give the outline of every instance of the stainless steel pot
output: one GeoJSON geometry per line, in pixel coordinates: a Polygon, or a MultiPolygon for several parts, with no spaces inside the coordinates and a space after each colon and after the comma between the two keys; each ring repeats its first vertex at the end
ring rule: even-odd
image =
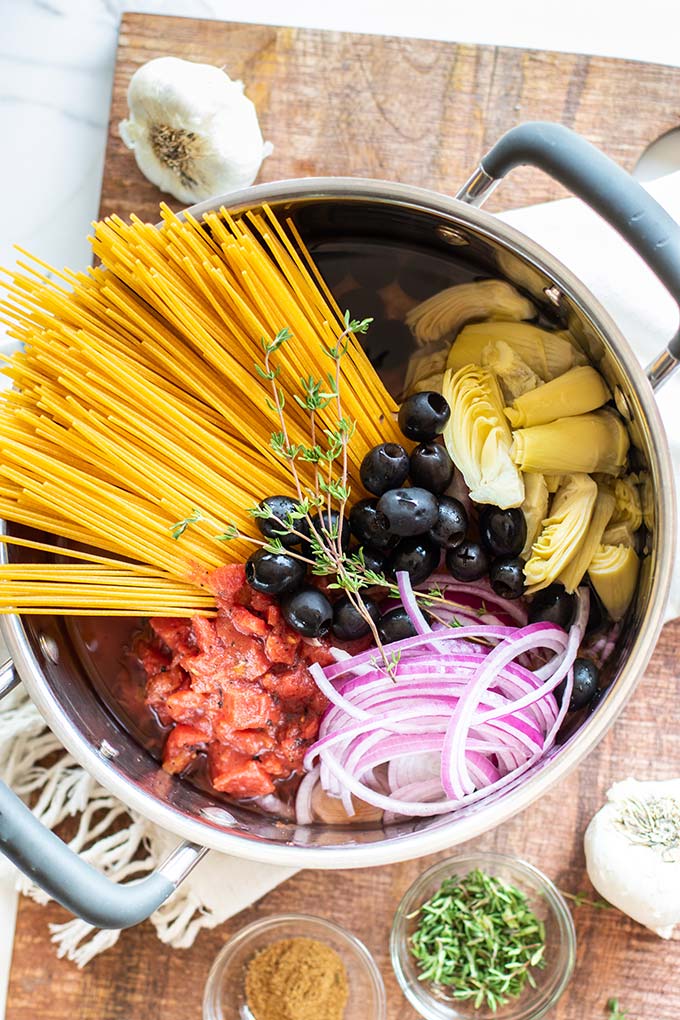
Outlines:
{"type": "Polygon", "coordinates": [[[200,204],[191,211],[196,215],[224,204],[237,211],[268,201],[279,214],[292,215],[307,241],[336,237],[380,240],[437,253],[448,253],[486,273],[504,277],[524,288],[556,319],[567,325],[611,384],[619,410],[628,421],[638,461],[651,475],[654,502],[638,595],[612,661],[613,683],[602,703],[574,734],[500,799],[471,806],[445,817],[398,822],[383,829],[299,826],[266,819],[240,807],[217,804],[207,794],[166,773],[104,709],[60,619],[35,617],[3,619],[1,627],[17,672],[49,726],[79,762],[124,803],[185,840],[154,876],[125,886],[113,885],[77,858],[53,834],[45,831],[11,792],[0,783],[0,849],[67,907],[101,927],[122,927],[139,922],[161,903],[209,848],[263,862],[321,869],[378,865],[427,854],[474,837],[524,809],[584,759],[608,729],[632,693],[652,653],[663,618],[674,553],[674,485],[668,448],[653,392],[678,364],[680,342],[677,336],[644,375],[627,342],[604,309],[568,269],[519,232],[476,207],[507,171],[522,162],[546,169],[587,200],[633,244],[675,296],[680,297],[680,229],[628,175],[582,139],[557,125],[531,124],[512,130],[494,147],[455,199],[412,187],[361,179],[313,179],[265,184],[200,204]]]}

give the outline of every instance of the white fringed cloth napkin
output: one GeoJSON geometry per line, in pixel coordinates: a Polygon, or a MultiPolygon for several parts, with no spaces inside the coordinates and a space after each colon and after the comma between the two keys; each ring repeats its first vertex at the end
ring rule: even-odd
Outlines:
{"type": "MultiPolygon", "coordinates": [[[[70,846],[108,876],[117,880],[142,875],[155,867],[178,840],[127,809],[83,771],[65,751],[48,767],[42,762],[60,750],[60,744],[46,728],[38,713],[20,689],[0,703],[0,775],[21,797],[38,797],[34,812],[49,828],[75,816],[78,826],[70,846]]],[[[575,198],[510,212],[503,218],[543,245],[578,275],[613,316],[645,365],[664,347],[676,328],[677,312],[671,299],[633,251],[597,216],[575,198]]],[[[160,940],[180,949],[191,945],[201,928],[217,926],[290,876],[293,870],[252,863],[211,853],[151,919],[160,940]]],[[[79,919],[50,927],[59,954],[82,966],[117,940],[118,931],[98,931],[79,919]]],[[[658,396],[677,470],[680,465],[680,378],[674,378],[658,396]]],[[[653,183],[649,189],[676,219],[680,220],[680,172],[653,183]]],[[[17,889],[43,903],[48,897],[22,876],[11,878],[17,889]]],[[[680,569],[675,575],[667,619],[680,615],[680,569]]],[[[0,886],[8,867],[0,861],[0,886]]],[[[3,907],[0,889],[0,912],[9,915],[3,907]]]]}

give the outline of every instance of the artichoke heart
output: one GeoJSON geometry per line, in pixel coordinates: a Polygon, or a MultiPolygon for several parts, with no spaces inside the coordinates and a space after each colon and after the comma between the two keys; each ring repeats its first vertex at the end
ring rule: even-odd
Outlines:
{"type": "Polygon", "coordinates": [[[401,399],[404,399],[413,393],[431,390],[440,391],[450,344],[446,341],[440,341],[418,349],[409,357],[401,399]]]}
{"type": "Polygon", "coordinates": [[[526,593],[531,594],[546,587],[558,578],[577,552],[588,530],[598,493],[597,483],[585,473],[573,473],[566,477],[552,500],[549,517],[544,520],[540,534],[532,546],[530,557],[525,565],[524,570],[527,586],[526,593]]]}
{"type": "Polygon", "coordinates": [[[513,348],[503,341],[494,341],[483,348],[481,354],[481,366],[491,369],[499,382],[504,400],[508,402],[542,385],[542,381],[513,348]]]}
{"type": "Polygon", "coordinates": [[[550,332],[524,322],[483,322],[467,325],[460,331],[451,348],[446,367],[456,370],[466,364],[473,363],[480,364],[483,350],[487,344],[502,341],[510,346],[542,381],[549,381],[564,373],[576,365],[585,364],[586,360],[581,351],[561,334],[550,332]]]}
{"type": "Polygon", "coordinates": [[[598,409],[611,398],[611,394],[602,376],[592,366],[576,366],[562,375],[539,387],[518,394],[511,407],[505,407],[505,413],[513,428],[530,427],[549,423],[561,418],[583,414],[598,409]]]}
{"type": "Polygon", "coordinates": [[[612,475],[619,474],[625,463],[629,445],[629,436],[617,413],[605,408],[590,413],[560,418],[551,423],[520,429],[514,432],[513,457],[516,464],[523,472],[558,473],[597,472],[612,475]]]}
{"type": "Polygon", "coordinates": [[[505,509],[520,506],[524,498],[523,480],[510,455],[512,436],[503,414],[501,394],[493,373],[479,366],[468,365],[456,372],[446,371],[442,391],[451,408],[451,415],[444,432],[444,439],[448,452],[461,472],[470,491],[470,498],[477,503],[490,503],[505,509]]]}
{"type": "Polygon", "coordinates": [[[405,320],[420,345],[437,341],[446,336],[453,338],[465,323],[481,319],[504,320],[520,320],[534,318],[537,313],[535,306],[508,283],[502,280],[487,279],[451,286],[420,303],[409,311],[405,320]]]}
{"type": "Polygon", "coordinates": [[[637,484],[637,475],[629,475],[615,480],[614,492],[616,504],[612,517],[612,524],[622,522],[628,524],[633,532],[638,530],[643,520],[643,515],[641,502],[637,484]]]}
{"type": "Polygon", "coordinates": [[[636,544],[635,535],[629,524],[623,521],[620,521],[614,524],[610,522],[602,536],[601,544],[606,545],[620,545],[628,547],[635,548],[636,544]]]}
{"type": "Polygon", "coordinates": [[[622,545],[600,545],[589,565],[588,572],[592,584],[612,619],[616,622],[623,617],[631,602],[636,588],[640,564],[638,556],[633,548],[622,545]]]}
{"type": "Polygon", "coordinates": [[[526,560],[541,529],[543,521],[548,515],[549,492],[544,475],[537,473],[524,475],[525,497],[521,507],[526,523],[526,540],[520,555],[522,559],[526,560]]]}
{"type": "Polygon", "coordinates": [[[610,484],[598,485],[598,493],[589,526],[585,536],[575,555],[560,574],[559,579],[568,593],[573,593],[577,589],[583,578],[593,557],[602,541],[603,534],[608,524],[615,506],[615,497],[610,484]]]}

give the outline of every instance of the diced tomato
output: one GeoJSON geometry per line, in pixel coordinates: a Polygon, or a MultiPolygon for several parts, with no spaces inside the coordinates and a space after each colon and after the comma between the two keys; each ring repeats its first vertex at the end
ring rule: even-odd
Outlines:
{"type": "MultiPolygon", "coordinates": [[[[307,667],[316,661],[325,666],[334,661],[330,651],[331,642],[305,640],[284,621],[278,601],[246,585],[244,565],[230,565],[215,570],[209,583],[216,596],[218,611],[216,618],[194,617],[191,621],[160,618],[151,620],[152,637],[139,641],[135,649],[147,674],[146,701],[164,724],[173,724],[164,749],[163,766],[172,773],[183,772],[201,751],[207,750],[210,780],[215,788],[234,797],[250,798],[274,792],[275,783],[301,770],[305,752],[318,735],[320,719],[328,704],[307,667]]],[[[352,655],[369,645],[370,638],[344,645],[352,655]]]]}
{"type": "Polygon", "coordinates": [[[172,660],[171,656],[166,650],[159,648],[155,642],[149,641],[136,642],[134,650],[139,658],[147,676],[152,676],[160,672],[169,670],[172,660]]]}
{"type": "Polygon", "coordinates": [[[178,666],[165,667],[155,674],[148,676],[145,695],[145,704],[155,711],[162,725],[168,725],[173,718],[167,707],[168,699],[183,687],[188,686],[189,680],[188,675],[178,666]]]}
{"type": "Polygon", "coordinates": [[[221,719],[234,730],[258,728],[264,729],[270,726],[275,726],[279,723],[281,716],[281,710],[276,704],[270,694],[259,686],[231,685],[223,691],[223,703],[220,715],[221,719]]]}
{"type": "Polygon", "coordinates": [[[171,618],[152,618],[150,622],[152,629],[173,654],[181,657],[191,653],[196,646],[191,620],[171,618]]]}
{"type": "Polygon", "coordinates": [[[317,689],[314,680],[304,663],[299,663],[296,667],[279,673],[269,672],[264,675],[260,681],[262,685],[266,690],[274,692],[281,700],[305,700],[313,696],[317,689]]]}
{"type": "Polygon", "coordinates": [[[249,602],[250,607],[255,611],[268,616],[269,612],[273,609],[278,611],[278,607],[273,597],[264,593],[259,592],[254,589],[249,588],[250,597],[249,602]]]}
{"type": "Polygon", "coordinates": [[[267,636],[265,640],[265,652],[271,663],[293,664],[296,660],[300,643],[300,637],[294,633],[281,633],[277,630],[273,630],[267,636]]]}
{"type": "Polygon", "coordinates": [[[171,731],[166,741],[163,754],[163,769],[172,774],[183,772],[196,757],[199,751],[205,748],[207,743],[205,735],[193,727],[179,724],[171,731]]]}
{"type": "Polygon", "coordinates": [[[233,607],[246,584],[245,568],[244,564],[230,564],[216,569],[210,576],[210,585],[216,597],[219,608],[227,610],[233,607]]]}
{"type": "Polygon", "coordinates": [[[234,606],[230,615],[233,625],[241,634],[249,634],[264,637],[268,632],[268,627],[265,620],[248,609],[241,606],[234,606]]]}
{"type": "MultiPolygon", "coordinates": [[[[244,729],[242,730],[232,730],[222,738],[234,748],[245,754],[255,757],[271,751],[276,745],[274,738],[267,731],[256,729],[244,729]]],[[[217,726],[214,735],[219,736],[217,726]]]]}
{"type": "Polygon", "coordinates": [[[260,763],[231,747],[211,743],[208,757],[211,783],[217,790],[238,798],[249,798],[268,794],[274,792],[274,783],[260,763]]]}
{"type": "Polygon", "coordinates": [[[199,730],[208,738],[212,738],[215,715],[219,710],[215,704],[215,699],[191,689],[184,689],[171,694],[167,699],[167,711],[171,719],[176,722],[189,725],[199,730]]]}
{"type": "Polygon", "coordinates": [[[262,767],[272,778],[287,778],[291,772],[291,764],[288,759],[273,750],[260,755],[259,760],[262,767]]]}

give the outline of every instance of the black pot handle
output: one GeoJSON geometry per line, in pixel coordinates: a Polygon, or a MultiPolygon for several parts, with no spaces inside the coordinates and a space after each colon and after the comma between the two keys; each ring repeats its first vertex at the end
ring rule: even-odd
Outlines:
{"type": "MultiPolygon", "coordinates": [[[[587,203],[626,239],[654,272],[680,307],[680,227],[672,218],[642,187],[638,182],[607,156],[581,136],[559,124],[547,122],[527,122],[508,131],[484,156],[479,167],[456,196],[469,204],[480,205],[505,175],[519,165],[532,165],[546,172],[587,203]]],[[[680,362],[680,330],[670,342],[667,349],[646,370],[654,389],[663,383],[680,362]]]]}
{"type": "Polygon", "coordinates": [[[19,869],[68,910],[97,927],[108,929],[126,928],[143,921],[167,899],[208,850],[186,842],[179,845],[155,872],[140,880],[121,885],[108,879],[80,857],[52,832],[41,824],[24,804],[4,783],[0,782],[0,849],[19,869]]]}

